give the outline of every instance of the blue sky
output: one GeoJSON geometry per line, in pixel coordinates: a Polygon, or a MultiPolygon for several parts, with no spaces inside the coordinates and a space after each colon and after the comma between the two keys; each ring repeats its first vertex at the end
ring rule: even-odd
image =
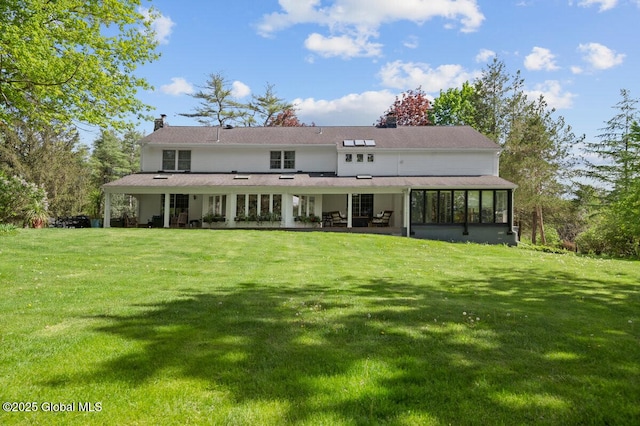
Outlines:
{"type": "MultiPolygon", "coordinates": [[[[155,108],[155,115],[166,114],[169,125],[198,125],[197,121],[177,115],[192,111],[198,102],[188,95],[205,83],[209,74],[221,72],[233,83],[238,99],[247,101],[251,94],[262,94],[267,83],[273,84],[277,95],[296,104],[298,117],[304,122],[320,125],[372,125],[401,92],[421,86],[433,99],[443,89],[460,86],[466,80],[473,80],[495,54],[504,61],[510,74],[520,70],[531,95],[542,94],[574,130],[592,141],[615,112],[611,107],[620,100],[620,89],[628,89],[634,98],[640,97],[640,0],[271,0],[195,1],[156,0],[145,4],[163,14],[155,23],[161,59],[138,70],[154,87],[153,91],[140,93],[138,97],[155,108]]],[[[138,123],[138,128],[145,133],[152,131],[152,123],[138,123]]]]}

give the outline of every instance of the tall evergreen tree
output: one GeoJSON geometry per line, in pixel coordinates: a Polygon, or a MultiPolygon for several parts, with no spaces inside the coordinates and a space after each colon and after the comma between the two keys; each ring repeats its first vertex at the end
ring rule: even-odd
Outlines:
{"type": "Polygon", "coordinates": [[[614,199],[619,195],[624,195],[629,189],[632,181],[640,175],[640,141],[634,135],[634,124],[640,118],[637,106],[639,100],[632,98],[628,90],[620,90],[621,100],[613,107],[616,111],[615,115],[608,121],[598,137],[599,141],[593,141],[585,143],[585,151],[587,158],[595,156],[599,161],[586,161],[586,175],[600,183],[610,190],[614,199]]]}
{"type": "MultiPolygon", "coordinates": [[[[91,157],[93,190],[90,196],[90,211],[93,216],[99,216],[102,209],[104,195],[101,189],[102,185],[132,173],[139,172],[139,149],[137,142],[142,136],[136,132],[127,132],[121,140],[115,132],[108,130],[103,130],[100,135],[93,143],[93,149],[91,157]]],[[[132,214],[136,209],[135,199],[130,196],[117,195],[112,197],[111,201],[112,211],[116,215],[124,213],[132,214]]]]}
{"type": "Polygon", "coordinates": [[[542,244],[546,244],[543,211],[556,206],[566,189],[562,182],[566,182],[573,167],[571,149],[579,143],[580,139],[573,134],[570,126],[566,126],[563,118],[554,119],[552,115],[554,111],[549,109],[542,96],[541,97],[534,102],[529,102],[523,97],[525,104],[523,113],[512,117],[501,160],[501,175],[519,185],[516,195],[515,208],[521,218],[531,217],[531,238],[533,243],[537,242],[538,230],[542,244]]]}
{"type": "Polygon", "coordinates": [[[275,116],[288,110],[293,111],[293,105],[280,98],[275,94],[274,85],[267,83],[264,94],[258,95],[252,95],[252,99],[247,108],[251,111],[250,115],[251,119],[247,125],[252,125],[254,122],[262,126],[267,126],[273,121],[275,116]]]}
{"type": "Polygon", "coordinates": [[[483,70],[479,78],[474,81],[475,93],[474,101],[475,107],[475,117],[476,129],[500,145],[504,145],[514,116],[523,108],[523,81],[518,73],[514,78],[507,72],[505,63],[495,57],[483,70]]]}
{"type": "Polygon", "coordinates": [[[515,193],[515,208],[519,224],[531,228],[531,235],[534,243],[539,230],[542,242],[546,243],[544,227],[543,211],[554,207],[565,189],[562,184],[572,164],[571,149],[582,139],[575,136],[562,117],[553,119],[554,111],[549,108],[542,97],[534,101],[529,100],[524,91],[524,81],[519,71],[514,75],[509,74],[503,61],[495,57],[482,72],[481,76],[474,82],[475,125],[477,129],[500,145],[504,150],[500,160],[500,175],[520,186],[515,193]]]}
{"type": "Polygon", "coordinates": [[[220,72],[210,74],[209,78],[204,86],[198,91],[190,96],[200,101],[198,106],[194,108],[194,113],[181,113],[182,116],[194,118],[203,125],[212,126],[221,126],[241,123],[247,118],[247,104],[240,102],[233,97],[233,90],[232,83],[220,72]]]}

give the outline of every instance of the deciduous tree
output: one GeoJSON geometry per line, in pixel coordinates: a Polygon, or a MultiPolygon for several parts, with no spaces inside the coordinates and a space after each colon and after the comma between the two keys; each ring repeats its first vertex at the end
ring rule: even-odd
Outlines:
{"type": "MultiPolygon", "coordinates": [[[[309,125],[301,122],[297,117],[295,109],[291,107],[271,117],[265,126],[272,127],[304,127],[309,125]]],[[[316,126],[313,122],[310,126],[316,126]]]]}
{"type": "Polygon", "coordinates": [[[39,129],[37,125],[26,122],[17,122],[10,130],[6,129],[0,133],[0,170],[4,170],[9,175],[18,175],[42,188],[46,191],[49,202],[49,211],[52,216],[72,215],[81,213],[85,207],[86,197],[90,184],[90,172],[88,162],[88,150],[86,146],[80,143],[77,131],[73,128],[59,125],[44,129],[39,129]]]}
{"type": "Polygon", "coordinates": [[[134,96],[138,90],[151,88],[146,80],[135,76],[136,68],[159,57],[155,50],[157,44],[151,29],[151,21],[140,14],[140,0],[99,1],[59,0],[55,1],[35,0],[5,0],[0,3],[0,123],[9,126],[16,120],[28,120],[32,122],[69,124],[73,122],[83,122],[108,127],[124,128],[131,114],[142,114],[150,109],[134,96]]]}
{"type": "Polygon", "coordinates": [[[414,90],[409,90],[396,97],[395,101],[383,115],[379,119],[376,125],[379,127],[385,127],[387,124],[387,118],[390,114],[395,115],[397,125],[416,126],[423,126],[430,125],[429,112],[431,104],[425,92],[419,87],[414,90]]]}
{"type": "Polygon", "coordinates": [[[450,88],[445,91],[441,90],[439,96],[434,99],[432,108],[429,114],[430,121],[435,125],[468,125],[473,127],[477,127],[476,121],[477,117],[477,112],[476,108],[477,102],[477,96],[475,88],[468,82],[464,82],[461,89],[455,88],[450,88]]]}

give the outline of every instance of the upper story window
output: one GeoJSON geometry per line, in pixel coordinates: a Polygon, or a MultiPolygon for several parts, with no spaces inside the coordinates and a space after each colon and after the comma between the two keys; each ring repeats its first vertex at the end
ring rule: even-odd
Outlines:
{"type": "Polygon", "coordinates": [[[366,162],[370,163],[374,163],[375,155],[372,153],[366,153],[368,154],[360,153],[353,154],[351,153],[346,153],[345,156],[345,162],[350,163],[354,162],[354,155],[355,157],[355,161],[359,163],[361,163],[365,162],[365,158],[366,158],[366,162]]]}
{"type": "Polygon", "coordinates": [[[163,150],[162,163],[162,170],[191,171],[191,150],[163,150]]]}
{"type": "Polygon", "coordinates": [[[295,151],[270,151],[270,169],[278,169],[276,170],[285,169],[295,169],[295,151]]]}

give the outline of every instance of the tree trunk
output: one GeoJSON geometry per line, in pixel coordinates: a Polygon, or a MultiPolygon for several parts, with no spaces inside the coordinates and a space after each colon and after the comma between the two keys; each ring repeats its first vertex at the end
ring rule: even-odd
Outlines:
{"type": "Polygon", "coordinates": [[[536,244],[537,221],[537,210],[535,207],[532,213],[532,231],[531,238],[532,244],[536,244]]]}
{"type": "Polygon", "coordinates": [[[540,205],[536,207],[538,219],[537,221],[540,228],[540,234],[541,244],[545,245],[547,244],[546,237],[544,229],[543,215],[542,210],[542,205],[541,207],[540,205]]]}

